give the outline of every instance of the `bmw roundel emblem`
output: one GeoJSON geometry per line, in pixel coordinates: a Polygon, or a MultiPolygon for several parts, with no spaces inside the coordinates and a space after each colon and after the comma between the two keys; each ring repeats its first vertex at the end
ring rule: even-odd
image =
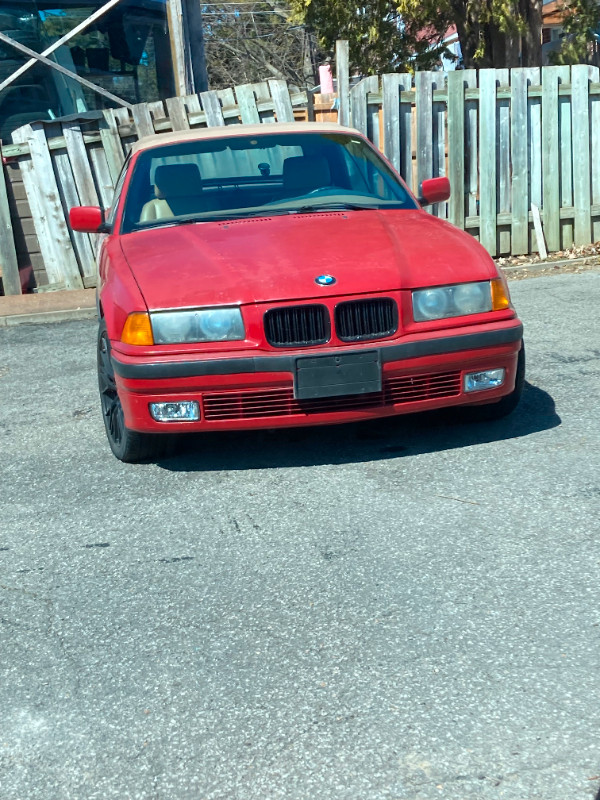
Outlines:
{"type": "Polygon", "coordinates": [[[324,286],[330,286],[336,283],[336,278],[331,275],[325,274],[319,276],[315,278],[315,282],[319,285],[324,286]]]}

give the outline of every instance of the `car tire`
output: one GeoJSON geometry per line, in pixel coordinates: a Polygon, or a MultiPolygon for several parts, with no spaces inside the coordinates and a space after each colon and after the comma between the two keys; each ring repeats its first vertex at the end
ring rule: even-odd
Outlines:
{"type": "Polygon", "coordinates": [[[525,378],[525,346],[523,341],[520,352],[519,350],[514,390],[499,401],[487,404],[471,406],[462,406],[457,409],[461,420],[470,422],[491,421],[501,419],[513,412],[519,403],[523,390],[525,378]]]}
{"type": "Polygon", "coordinates": [[[158,457],[164,453],[166,444],[166,436],[146,434],[130,430],[125,424],[123,409],[116,385],[114,370],[112,365],[110,341],[105,322],[101,320],[98,333],[97,361],[98,367],[98,381],[103,418],[107,437],[111,449],[116,458],[125,463],[134,463],[150,460],[158,457]]]}

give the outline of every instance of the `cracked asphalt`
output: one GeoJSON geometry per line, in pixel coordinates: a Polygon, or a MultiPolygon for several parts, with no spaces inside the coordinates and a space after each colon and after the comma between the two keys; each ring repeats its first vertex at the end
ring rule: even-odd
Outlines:
{"type": "Polygon", "coordinates": [[[593,800],[600,786],[599,716],[600,702],[600,424],[600,271],[535,278],[512,284],[513,299],[526,326],[529,384],[516,414],[494,425],[451,425],[443,415],[424,415],[367,425],[194,438],[162,462],[128,467],[114,460],[105,442],[95,386],[95,323],[90,321],[0,329],[0,792],[1,800],[309,800],[497,800],[593,800]]]}

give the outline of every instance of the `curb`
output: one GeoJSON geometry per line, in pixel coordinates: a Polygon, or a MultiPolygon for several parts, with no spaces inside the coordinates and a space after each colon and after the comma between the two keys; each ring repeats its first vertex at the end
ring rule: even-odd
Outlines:
{"type": "Polygon", "coordinates": [[[5,327],[11,327],[23,324],[54,323],[89,319],[93,319],[97,317],[97,312],[95,308],[80,308],[74,309],[51,311],[5,316],[0,316],[0,328],[5,327]]]}
{"type": "Polygon", "coordinates": [[[566,266],[600,266],[600,256],[593,255],[571,259],[551,260],[525,263],[516,265],[504,265],[497,264],[498,268],[500,269],[510,277],[510,274],[524,270],[531,272],[538,272],[566,266]]]}

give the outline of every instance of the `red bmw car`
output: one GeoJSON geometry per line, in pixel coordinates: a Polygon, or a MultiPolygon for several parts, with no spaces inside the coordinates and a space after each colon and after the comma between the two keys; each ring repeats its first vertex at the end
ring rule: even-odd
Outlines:
{"type": "Polygon", "coordinates": [[[124,166],[109,213],[91,206],[71,209],[72,229],[104,234],[99,256],[98,373],[102,410],[109,443],[116,458],[129,462],[153,457],[165,433],[342,423],[450,406],[468,406],[474,418],[498,418],[514,410],[524,382],[523,331],[510,300],[506,282],[485,250],[471,237],[420,208],[447,199],[451,188],[444,177],[423,182],[416,199],[391,166],[360,133],[335,124],[229,126],[158,135],[136,142],[124,166]]]}

